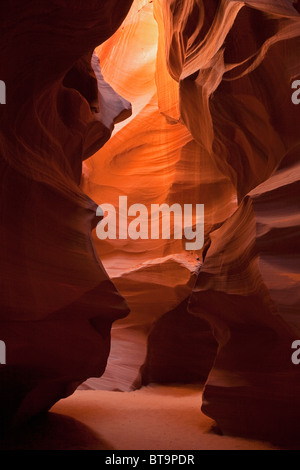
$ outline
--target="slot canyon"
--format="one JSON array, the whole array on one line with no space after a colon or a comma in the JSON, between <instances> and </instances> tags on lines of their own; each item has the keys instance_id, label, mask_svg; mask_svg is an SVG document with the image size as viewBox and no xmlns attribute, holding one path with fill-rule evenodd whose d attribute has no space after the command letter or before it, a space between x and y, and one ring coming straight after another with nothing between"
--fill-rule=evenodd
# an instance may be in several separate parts
<instances>
[{"instance_id":1,"label":"slot canyon","mask_svg":"<svg viewBox=\"0 0 300 470\"><path fill-rule=\"evenodd\" d=\"M79 419L88 412L105 437L105 417L110 405L121 417L131 402L133 425L128 417L123 433L131 433L137 416L150 415L153 408L163 413L151 421L154 434L160 426L159 419L176 403L174 414L165 425L171 437L173 424L178 434L176 444L162 441L162 448L204 449L200 434L189 439L188 416L193 415L193 427L207 419L210 434L219 440L206 445L218 447L245 444L300 448L300 361L292 345L300 339L300 106L296 89L300 76L300 3L296 0L71 0L22 0L0 0L0 80L3 85L0 109L0 182L1 186L0 269L0 341L6 356L0 364L0 437L4 447L17 445L15 436L37 419ZM105 203L117 208L116 225L122 225L119 200L127 196L128 207L142 203L148 210L150 225L151 205L204 205L204 245L199 251L187 250L187 231L180 237L98 237L96 228L100 221L97 208ZM131 444L122 441L123 436L116 448L129 449ZM195 216L188 230L196 230Z\"/></svg>"}]
</instances>

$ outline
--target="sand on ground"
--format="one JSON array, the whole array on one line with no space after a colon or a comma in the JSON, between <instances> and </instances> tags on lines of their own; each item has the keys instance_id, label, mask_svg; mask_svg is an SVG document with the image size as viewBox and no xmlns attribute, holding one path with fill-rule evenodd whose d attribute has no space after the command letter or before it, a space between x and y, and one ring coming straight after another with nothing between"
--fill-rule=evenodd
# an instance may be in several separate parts
<instances>
[{"instance_id":1,"label":"sand on ground","mask_svg":"<svg viewBox=\"0 0 300 470\"><path fill-rule=\"evenodd\" d=\"M85 391L76 391L72 396L57 403L52 409L55 414L74 419L86 427L94 435L90 442L80 443L80 441L74 442L71 446L84 448L108 450L232 450L272 450L277 449L268 443L240 438L224 436L217 433L215 423L201 412L202 394L202 388L195 386L168 386L152 385L133 392Z\"/></svg>"}]
</instances>

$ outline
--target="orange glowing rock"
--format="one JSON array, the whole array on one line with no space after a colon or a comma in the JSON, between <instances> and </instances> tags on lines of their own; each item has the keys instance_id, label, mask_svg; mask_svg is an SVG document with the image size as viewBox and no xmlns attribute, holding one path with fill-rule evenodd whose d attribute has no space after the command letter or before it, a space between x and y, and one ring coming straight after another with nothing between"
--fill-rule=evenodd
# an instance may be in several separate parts
<instances>
[{"instance_id":1,"label":"orange glowing rock","mask_svg":"<svg viewBox=\"0 0 300 470\"><path fill-rule=\"evenodd\" d=\"M109 142L84 164L82 188L97 204L111 204L118 209L120 196L128 196L128 206L136 203L143 204L150 210L151 204L205 204L205 231L206 237L213 226L222 223L236 209L236 197L234 188L228 177L221 172L207 151L197 142L179 118L179 85L169 74L164 52L165 36L162 8L158 2L139 1L134 3L121 28L105 43L95 50L99 57L104 77L117 92L132 103L132 117L118 126ZM161 316L175 308L190 295L195 279L195 273L200 267L201 252L187 252L185 248L186 240L152 240L99 240L95 231L94 242L99 256L118 289L128 302L131 312L127 318L115 323L112 332L112 351L105 374L102 379L90 379L84 387L130 390L142 382L140 371L147 354L147 340L152 327ZM206 375L199 371L199 376ZM194 341L198 338L195 332Z\"/></svg>"},{"instance_id":2,"label":"orange glowing rock","mask_svg":"<svg viewBox=\"0 0 300 470\"><path fill-rule=\"evenodd\" d=\"M97 203L107 202L115 205L119 195L127 195L131 203L204 203L206 210L206 244L203 253L187 254L182 244L175 240L168 242L151 240L94 242L108 272L130 305L131 314L115 324L112 334L112 355L102 380L89 380L85 387L129 390L154 377L163 381L164 365L155 359L154 347L169 354L176 341L159 334L172 325L171 316L182 315L190 326L189 312L180 306L184 305L199 268L200 272L190 303L189 311L210 323L219 347L215 362L206 384L204 411L215 419L225 432L264 437L293 433L299 419L298 376L291 361L291 343L300 334L297 323L299 278L298 247L299 205L291 200L296 197L297 167L293 167L299 148L299 109L291 100L291 83L300 73L298 57L300 26L299 4L283 1L261 0L244 2L228 1L212 2L196 0L156 0L152 2L135 2L121 29L97 50L106 80L133 105L132 118L117 128L112 138L99 152L86 162L82 187ZM213 343L201 342L200 337L203 324L193 336L188 326L185 333L207 359L206 367L200 360L198 380L203 380L214 351ZM178 375L184 381L183 362L178 361ZM287 249L296 262L289 262L283 254ZM272 407L275 402L280 412L272 417ZM284 380L285 393L281 392L280 377ZM268 244L272 248L272 258L268 254ZM281 428L273 426L276 418ZM266 396L271 405L265 407Z\"/></svg>"},{"instance_id":3,"label":"orange glowing rock","mask_svg":"<svg viewBox=\"0 0 300 470\"><path fill-rule=\"evenodd\" d=\"M52 0L33 12L30 0L20 9L16 0L1 0L0 25L5 41L0 53L0 78L6 83L7 105L1 105L0 124L1 236L0 337L7 345L7 365L0 365L0 403L1 418L4 425L19 422L51 406L56 400L71 393L77 387L129 391L151 381L205 381L203 411L215 419L223 432L267 438L293 434L300 419L299 374L291 360L291 343L299 337L299 132L298 128L300 107L292 102L293 84L300 76L299 47L300 26L299 3L285 0L197 0L73 1L71 9L64 0ZM138 203L148 208L153 204L205 204L205 244L203 250L186 251L185 239L98 239L96 211L100 204L111 204L117 208L120 196L127 196L129 206Z\"/></svg>"}]
</instances>

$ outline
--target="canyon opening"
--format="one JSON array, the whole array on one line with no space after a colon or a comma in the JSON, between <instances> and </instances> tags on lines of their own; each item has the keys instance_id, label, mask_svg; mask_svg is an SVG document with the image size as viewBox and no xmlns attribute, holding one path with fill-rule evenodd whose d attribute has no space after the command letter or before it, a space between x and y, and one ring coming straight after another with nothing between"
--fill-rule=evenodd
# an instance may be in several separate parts
<instances>
[{"instance_id":1,"label":"canyon opening","mask_svg":"<svg viewBox=\"0 0 300 470\"><path fill-rule=\"evenodd\" d=\"M0 300L0 447L51 447L104 449L110 462L123 462L120 449L170 449L167 460L154 452L148 463L173 463L172 451L190 449L191 463L202 465L195 452L208 448L256 449L299 447L300 399L300 86L300 1L286 0L110 0L0 0ZM15 429L21 440L10 439Z\"/></svg>"}]
</instances>

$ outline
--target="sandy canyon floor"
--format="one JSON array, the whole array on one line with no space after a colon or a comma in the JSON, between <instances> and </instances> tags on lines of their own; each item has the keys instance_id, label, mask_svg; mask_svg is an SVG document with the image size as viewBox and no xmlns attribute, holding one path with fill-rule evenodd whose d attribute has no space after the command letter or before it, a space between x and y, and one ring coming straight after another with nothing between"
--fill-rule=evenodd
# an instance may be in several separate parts
<instances>
[{"instance_id":1,"label":"sandy canyon floor","mask_svg":"<svg viewBox=\"0 0 300 470\"><path fill-rule=\"evenodd\" d=\"M166 386L152 385L137 391L128 393L99 391L76 391L72 396L57 403L46 417L35 422L18 437L14 438L11 442L1 445L1 449L68 450L250 450L273 450L280 449L269 443L220 435L213 421L204 415L201 411L202 388L195 386Z\"/></svg>"}]
</instances>

